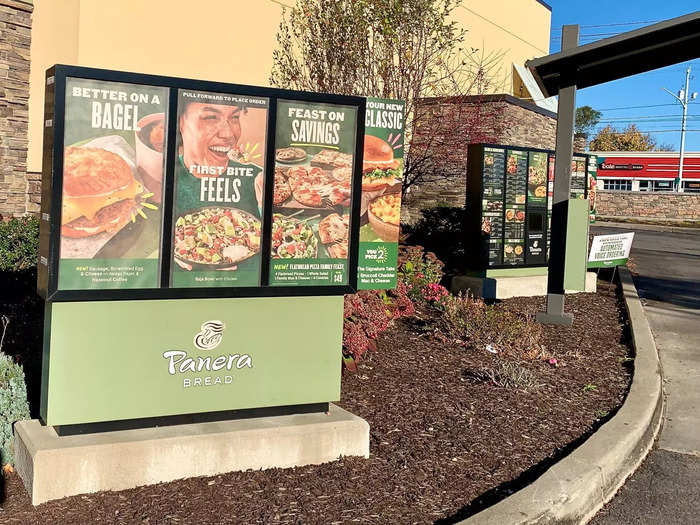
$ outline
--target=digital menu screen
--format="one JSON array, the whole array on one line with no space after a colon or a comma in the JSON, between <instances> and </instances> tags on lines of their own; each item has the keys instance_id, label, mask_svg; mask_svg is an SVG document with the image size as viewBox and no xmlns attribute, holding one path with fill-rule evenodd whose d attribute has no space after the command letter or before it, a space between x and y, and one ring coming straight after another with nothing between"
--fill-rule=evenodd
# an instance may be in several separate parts
<instances>
[{"instance_id":1,"label":"digital menu screen","mask_svg":"<svg viewBox=\"0 0 700 525\"><path fill-rule=\"evenodd\" d=\"M162 187L165 161L163 147L166 142L168 92L166 88L78 78L66 78L62 197L61 209L58 289L64 290L134 288L155 288L159 286L160 246L162 219Z\"/></svg>"},{"instance_id":2,"label":"digital menu screen","mask_svg":"<svg viewBox=\"0 0 700 525\"><path fill-rule=\"evenodd\" d=\"M175 163L175 192L173 208L171 283L173 287L235 287L260 285L262 217L268 100L264 98L184 90L179 90L178 97L176 158Z\"/></svg>"},{"instance_id":3,"label":"digital menu screen","mask_svg":"<svg viewBox=\"0 0 700 525\"><path fill-rule=\"evenodd\" d=\"M505 213L503 260L504 264L520 265L524 263L525 255L525 206L528 182L528 152L517 150L507 150L506 169Z\"/></svg>"},{"instance_id":4,"label":"digital menu screen","mask_svg":"<svg viewBox=\"0 0 700 525\"><path fill-rule=\"evenodd\" d=\"M488 254L488 266L502 265L503 231L503 203L505 183L505 149L485 147L483 158L483 172L482 217L481 230Z\"/></svg>"},{"instance_id":5,"label":"digital menu screen","mask_svg":"<svg viewBox=\"0 0 700 525\"><path fill-rule=\"evenodd\" d=\"M272 239L271 246L270 285L279 286L347 285L348 281L348 251L352 190L352 178L356 137L357 111L355 107L286 100L278 100L274 173Z\"/></svg>"},{"instance_id":6,"label":"digital menu screen","mask_svg":"<svg viewBox=\"0 0 700 525\"><path fill-rule=\"evenodd\" d=\"M547 165L548 157L546 152L529 152L529 159L527 187L528 191L527 200L528 206L533 206L544 207L546 202L548 181L547 177L548 163Z\"/></svg>"}]
</instances>

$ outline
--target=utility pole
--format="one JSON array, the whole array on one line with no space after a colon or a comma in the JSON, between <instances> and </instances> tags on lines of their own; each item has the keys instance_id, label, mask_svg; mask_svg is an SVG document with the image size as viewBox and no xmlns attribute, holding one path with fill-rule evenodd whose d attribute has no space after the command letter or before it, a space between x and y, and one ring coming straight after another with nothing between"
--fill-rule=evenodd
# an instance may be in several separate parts
<instances>
[{"instance_id":1,"label":"utility pole","mask_svg":"<svg viewBox=\"0 0 700 525\"><path fill-rule=\"evenodd\" d=\"M688 98L691 67L689 65L686 71L685 89L681 89L677 95L664 87L663 89L673 96L682 105L683 109L681 131L680 154L678 176L677 178L678 182L676 189L677 192L683 192L682 178L683 174L683 167L685 148L685 140L687 117ZM693 92L690 98L693 100L697 97L697 92Z\"/></svg>"}]
</instances>

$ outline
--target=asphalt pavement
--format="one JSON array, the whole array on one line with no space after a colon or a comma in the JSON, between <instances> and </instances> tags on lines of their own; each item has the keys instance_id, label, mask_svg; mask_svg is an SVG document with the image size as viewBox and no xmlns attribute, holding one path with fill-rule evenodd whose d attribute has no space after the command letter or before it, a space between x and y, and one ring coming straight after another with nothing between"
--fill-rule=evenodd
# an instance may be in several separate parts
<instances>
[{"instance_id":1,"label":"asphalt pavement","mask_svg":"<svg viewBox=\"0 0 700 525\"><path fill-rule=\"evenodd\" d=\"M663 370L666 406L662 428L655 447L641 466L627 481L612 501L601 510L591 523L596 525L621 524L655 524L676 525L700 523L700 231L677 232L641 230L630 227L593 227L591 232L598 235L634 231L635 237L630 255L638 273L635 282L655 339Z\"/></svg>"}]
</instances>

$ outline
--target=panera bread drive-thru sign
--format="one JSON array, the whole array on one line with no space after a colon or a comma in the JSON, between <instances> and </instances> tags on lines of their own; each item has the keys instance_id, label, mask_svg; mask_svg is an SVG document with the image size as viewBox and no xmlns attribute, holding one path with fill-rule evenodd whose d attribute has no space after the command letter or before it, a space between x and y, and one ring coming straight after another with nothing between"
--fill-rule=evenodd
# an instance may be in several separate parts
<instances>
[{"instance_id":1,"label":"panera bread drive-thru sign","mask_svg":"<svg viewBox=\"0 0 700 525\"><path fill-rule=\"evenodd\" d=\"M87 424L248 409L321 410L339 397L344 294L360 289L395 287L403 154L403 102L311 93L56 65L47 72L41 226L41 247L38 288L46 303L41 414L43 422L67 431Z\"/></svg>"}]
</instances>

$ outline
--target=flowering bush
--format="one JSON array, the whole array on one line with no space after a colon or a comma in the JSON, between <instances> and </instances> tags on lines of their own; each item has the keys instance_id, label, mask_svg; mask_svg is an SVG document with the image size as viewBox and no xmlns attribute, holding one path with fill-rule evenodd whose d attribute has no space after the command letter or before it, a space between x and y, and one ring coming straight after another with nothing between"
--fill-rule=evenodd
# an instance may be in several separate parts
<instances>
[{"instance_id":1,"label":"flowering bush","mask_svg":"<svg viewBox=\"0 0 700 525\"><path fill-rule=\"evenodd\" d=\"M436 307L440 309L443 309L448 301L449 292L444 286L434 283L429 283L422 288L421 293L423 301L428 304Z\"/></svg>"},{"instance_id":2,"label":"flowering bush","mask_svg":"<svg viewBox=\"0 0 700 525\"><path fill-rule=\"evenodd\" d=\"M388 328L393 320L401 317L413 315L414 309L413 304L407 293L407 288L404 283L398 282L395 290L363 290L353 294L345 296L344 305L343 348L346 366L354 369L354 364L368 350L376 350L376 338Z\"/></svg>"},{"instance_id":3,"label":"flowering bush","mask_svg":"<svg viewBox=\"0 0 700 525\"><path fill-rule=\"evenodd\" d=\"M421 246L407 246L403 245L399 247L398 262L398 280L402 282L406 287L408 295L413 301L424 302L423 290L426 285L439 283L443 276L443 263L431 252L425 252Z\"/></svg>"}]
</instances>

